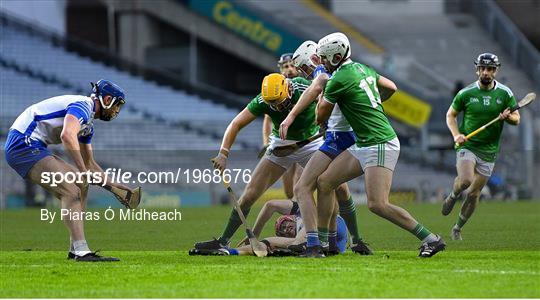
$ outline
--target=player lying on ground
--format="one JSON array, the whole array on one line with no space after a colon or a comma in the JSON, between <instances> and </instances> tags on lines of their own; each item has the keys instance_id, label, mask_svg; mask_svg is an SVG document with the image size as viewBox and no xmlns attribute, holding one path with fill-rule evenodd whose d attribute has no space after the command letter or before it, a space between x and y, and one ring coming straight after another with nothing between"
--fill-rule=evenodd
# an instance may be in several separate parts
<instances>
[{"instance_id":1,"label":"player lying on ground","mask_svg":"<svg viewBox=\"0 0 540 300\"><path fill-rule=\"evenodd\" d=\"M282 178L283 188L287 199L292 199L294 195L293 192L293 187L296 183L300 177L301 169L297 164L294 164L283 174ZM287 78L291 79L297 77L298 77L298 71L294 66L292 60L293 53L285 53L280 56L277 65L281 74ZM260 153L259 158L264 155L269 145L271 132L272 132L272 123L271 119L267 114L264 116L262 132L263 147Z\"/></svg>"},{"instance_id":2,"label":"player lying on ground","mask_svg":"<svg viewBox=\"0 0 540 300\"><path fill-rule=\"evenodd\" d=\"M291 200L272 200L265 203L258 216L254 227L257 237L267 221L270 219L274 212L283 215L275 221L275 228L276 236L266 238L261 241L266 245L270 256L286 256L302 254L305 250L306 240L306 234L303 223L297 203ZM325 253L328 255L335 255L345 252L348 239L347 229L344 220L339 216L332 220L337 234L331 238L330 242L333 246L334 251ZM250 246L242 246L234 249L228 248L223 248L216 250L207 251L195 249L190 251L190 255L254 255ZM244 239L239 245L246 243L248 239Z\"/></svg>"},{"instance_id":3,"label":"player lying on ground","mask_svg":"<svg viewBox=\"0 0 540 300\"><path fill-rule=\"evenodd\" d=\"M328 203L333 201L334 189L343 183L365 174L365 187L369 209L374 213L409 231L422 241L419 257L430 257L445 248L445 244L441 237L432 233L418 222L404 209L389 203L389 195L392 181L393 171L398 159L400 148L399 141L383 110L381 102L389 98L398 88L390 81L381 76L368 66L354 62L347 57L350 47L348 40L339 33L335 33L324 37L318 42L317 53L328 72L332 72L332 78L327 82L322 100L318 102L317 113L317 123L326 122L337 103L343 114L352 127L356 137L356 145L338 155L330 164L317 181L318 201ZM383 87L379 92L379 86Z\"/></svg>"},{"instance_id":4,"label":"player lying on ground","mask_svg":"<svg viewBox=\"0 0 540 300\"><path fill-rule=\"evenodd\" d=\"M293 164L298 163L303 166L322 143L322 139L315 140L298 151L286 157L277 157L271 153L274 147L303 140L317 134L319 127L315 123L315 104L313 103L291 126L285 141L279 139L278 126L286 117L290 109L298 100L303 92L311 82L303 78L286 79L283 75L275 73L265 77L262 84L261 93L252 100L243 111L234 118L226 129L218 155L213 159L215 168L223 171L226 167L230 149L240 130L253 121L258 116L269 115L273 124L272 134L268 150L253 172L252 177L239 200L240 207L246 216L254 202L289 169ZM219 249L227 246L231 238L241 224L240 217L234 209L220 238L195 244L196 249Z\"/></svg>"},{"instance_id":5,"label":"player lying on ground","mask_svg":"<svg viewBox=\"0 0 540 300\"><path fill-rule=\"evenodd\" d=\"M41 186L61 201L61 208L71 210L72 215L80 215L85 209L88 190L88 184L81 184L62 182L55 186L46 181L42 181L42 172L85 172L89 171L101 174L100 178L105 178L102 168L94 160L91 142L94 132L93 123L95 119L110 121L116 117L125 103L125 95L123 90L112 82L101 79L94 85L91 96L67 95L55 97L44 100L29 107L16 119L10 129L5 146L5 153L8 164L23 178ZM102 257L91 251L86 241L84 231L83 218L64 218L70 234L70 249L67 258L79 261L119 261L111 257ZM51 153L47 146L61 143L75 165L68 163ZM126 186L108 181L108 185L124 189L130 189ZM96 176L92 184L101 184Z\"/></svg>"},{"instance_id":6,"label":"player lying on ground","mask_svg":"<svg viewBox=\"0 0 540 300\"><path fill-rule=\"evenodd\" d=\"M447 124L456 144L457 175L455 179L452 192L443 202L442 214L447 215L451 212L456 201L467 188L467 193L457 220L451 231L451 237L455 240L461 240L461 229L473 213L478 203L481 191L486 184L492 173L500 146L500 138L502 133L504 122L497 122L466 141L465 136L497 117L512 125L518 125L520 120L519 111L510 112L511 108L517 105L516 100L510 88L495 80L500 64L497 56L490 53L483 53L478 56L475 62L478 80L458 92L448 110L446 118ZM457 115L463 111L463 119L458 128L457 121Z\"/></svg>"},{"instance_id":7,"label":"player lying on ground","mask_svg":"<svg viewBox=\"0 0 540 300\"><path fill-rule=\"evenodd\" d=\"M302 174L301 178L295 188L295 195L303 215L308 238L307 243L309 251L308 256L321 256L322 251L329 247L328 236L334 236L335 232L329 231L334 203L324 203L318 202L316 207L313 195L316 188L316 182L318 177L328 166L335 157L355 143L355 136L350 125L342 114L337 104L328 121L324 144L313 155ZM295 66L308 79L314 79L311 85L302 95L299 101L280 125L280 135L283 137L287 135L288 129L298 115L320 96L330 76L319 62L316 52L317 44L312 41L305 41L295 52L293 58ZM344 219L352 237L352 251L365 256L373 253L363 241L358 231L357 224L355 206L349 191L347 183L343 183L336 189L335 194L339 207L339 213Z\"/></svg>"}]
</instances>

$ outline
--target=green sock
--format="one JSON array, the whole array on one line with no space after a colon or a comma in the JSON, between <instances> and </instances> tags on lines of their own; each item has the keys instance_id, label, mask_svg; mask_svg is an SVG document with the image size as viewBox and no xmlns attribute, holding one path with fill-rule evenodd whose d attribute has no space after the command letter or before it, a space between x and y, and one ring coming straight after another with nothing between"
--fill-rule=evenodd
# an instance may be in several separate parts
<instances>
[{"instance_id":1,"label":"green sock","mask_svg":"<svg viewBox=\"0 0 540 300\"><path fill-rule=\"evenodd\" d=\"M363 239L359 234L357 224L356 212L354 203L351 196L349 199L345 201L339 203L339 214L343 219L352 238L352 242L355 244Z\"/></svg>"},{"instance_id":2,"label":"green sock","mask_svg":"<svg viewBox=\"0 0 540 300\"><path fill-rule=\"evenodd\" d=\"M459 229L460 229L464 226L468 219L469 218L467 218L460 213L459 215L456 223L455 226L456 227Z\"/></svg>"},{"instance_id":3,"label":"green sock","mask_svg":"<svg viewBox=\"0 0 540 300\"><path fill-rule=\"evenodd\" d=\"M423 240L431 234L432 234L429 230L422 225L423 224L418 223L415 227L414 229L410 230L410 232L418 238L418 239Z\"/></svg>"},{"instance_id":4,"label":"green sock","mask_svg":"<svg viewBox=\"0 0 540 300\"><path fill-rule=\"evenodd\" d=\"M318 234L320 242L322 246L328 245L328 239L329 237L328 228L318 228Z\"/></svg>"},{"instance_id":5,"label":"green sock","mask_svg":"<svg viewBox=\"0 0 540 300\"><path fill-rule=\"evenodd\" d=\"M231 213L227 224L220 238L219 237L219 242L224 245L228 243L231 238L240 226L242 222L238 214L234 208ZM250 209L249 208L247 209L242 211L246 218L249 213Z\"/></svg>"}]
</instances>

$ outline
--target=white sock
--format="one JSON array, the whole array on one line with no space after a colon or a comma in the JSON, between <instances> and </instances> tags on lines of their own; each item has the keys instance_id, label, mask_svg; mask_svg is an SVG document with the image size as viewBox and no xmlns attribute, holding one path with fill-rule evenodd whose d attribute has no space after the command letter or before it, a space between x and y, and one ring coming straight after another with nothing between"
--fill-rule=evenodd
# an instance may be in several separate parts
<instances>
[{"instance_id":1,"label":"white sock","mask_svg":"<svg viewBox=\"0 0 540 300\"><path fill-rule=\"evenodd\" d=\"M87 240L81 240L77 241L73 241L72 243L72 247L73 249L72 253L76 255L81 256L85 255L91 252L86 241Z\"/></svg>"},{"instance_id":2,"label":"white sock","mask_svg":"<svg viewBox=\"0 0 540 300\"><path fill-rule=\"evenodd\" d=\"M429 243L434 242L438 240L438 238L435 234L431 233L421 241L424 243Z\"/></svg>"}]
</instances>

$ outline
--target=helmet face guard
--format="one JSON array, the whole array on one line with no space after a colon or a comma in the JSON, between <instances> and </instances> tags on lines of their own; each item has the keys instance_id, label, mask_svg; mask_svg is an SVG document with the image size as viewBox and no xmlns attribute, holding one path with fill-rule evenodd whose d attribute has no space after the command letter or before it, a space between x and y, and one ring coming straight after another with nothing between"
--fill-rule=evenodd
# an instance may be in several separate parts
<instances>
[{"instance_id":1,"label":"helmet face guard","mask_svg":"<svg viewBox=\"0 0 540 300\"><path fill-rule=\"evenodd\" d=\"M316 57L316 52L317 44L313 41L308 40L304 42L298 47L293 56L293 61L294 65L298 71L304 78L309 79L312 75L312 74L316 67L316 65L313 60L314 57Z\"/></svg>"},{"instance_id":2,"label":"helmet face guard","mask_svg":"<svg viewBox=\"0 0 540 300\"><path fill-rule=\"evenodd\" d=\"M279 103L273 104L275 103L269 104L269 105L272 110L280 112L287 111L291 110L293 105L292 104L292 100L291 102L290 98L288 98Z\"/></svg>"},{"instance_id":3,"label":"helmet face guard","mask_svg":"<svg viewBox=\"0 0 540 300\"><path fill-rule=\"evenodd\" d=\"M96 83L91 82L92 90L92 95L98 98L103 109L107 110L111 108L115 105L123 106L125 103L125 94L123 90L117 85L108 80L101 79ZM111 101L107 106L104 102L104 96L108 95L112 97Z\"/></svg>"},{"instance_id":4,"label":"helmet face guard","mask_svg":"<svg viewBox=\"0 0 540 300\"><path fill-rule=\"evenodd\" d=\"M296 230L296 221L294 216L290 215L283 215L276 220L275 226L275 230L276 236L280 237L295 238L297 233Z\"/></svg>"},{"instance_id":5,"label":"helmet face guard","mask_svg":"<svg viewBox=\"0 0 540 300\"><path fill-rule=\"evenodd\" d=\"M297 67L296 68L298 71L302 76L303 77L307 79L311 78L312 75L315 68L306 64L304 64Z\"/></svg>"}]
</instances>

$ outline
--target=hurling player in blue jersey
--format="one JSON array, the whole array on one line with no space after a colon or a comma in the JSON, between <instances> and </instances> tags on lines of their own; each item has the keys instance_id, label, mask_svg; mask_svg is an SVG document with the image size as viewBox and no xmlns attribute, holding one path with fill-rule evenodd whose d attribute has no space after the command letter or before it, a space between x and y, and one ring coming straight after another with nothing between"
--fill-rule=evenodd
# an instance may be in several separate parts
<instances>
[{"instance_id":1,"label":"hurling player in blue jersey","mask_svg":"<svg viewBox=\"0 0 540 300\"><path fill-rule=\"evenodd\" d=\"M313 193L316 188L318 176L324 171L335 157L355 143L355 136L350 125L336 104L328 121L326 134L324 143L309 161L305 168L307 171L302 173L301 177L294 189L294 194L299 204L305 224L307 235L308 256L323 257L322 252L336 252L335 245L335 229L330 221L332 214L335 214L335 202L329 203L318 203L316 208ZM317 43L310 41L306 41L296 50L293 56L293 61L300 73L307 78L313 79L311 84L301 97L288 116L280 125L280 136L286 136L289 127L294 121L297 115L303 111L309 104L318 99L331 76L320 63L316 53ZM335 192L340 214L343 218L352 237L352 251L364 255L369 255L373 253L359 235L357 224L355 206L346 183L337 188Z\"/></svg>"},{"instance_id":2,"label":"hurling player in blue jersey","mask_svg":"<svg viewBox=\"0 0 540 300\"><path fill-rule=\"evenodd\" d=\"M117 258L100 256L90 250L85 238L83 220L89 181L93 184L102 184L105 177L104 172L94 159L91 143L94 132L93 122L95 118L108 122L117 116L125 102L125 93L118 85L103 79L92 85L92 92L91 96L67 95L53 97L31 105L18 117L10 128L5 146L5 153L8 164L23 178L41 186L60 200L62 209L69 210L70 214L62 218L69 230L70 236L70 249L67 258L79 261L118 261ZM55 172L62 174L92 174L90 179L78 180L64 180L60 182L53 182L49 176ZM52 144L62 144L65 150L73 161L74 165L68 163L51 153L47 146ZM106 181L108 185L124 189L130 189L120 184Z\"/></svg>"},{"instance_id":3,"label":"hurling player in blue jersey","mask_svg":"<svg viewBox=\"0 0 540 300\"><path fill-rule=\"evenodd\" d=\"M286 256L297 255L305 251L306 243L306 234L299 208L297 203L292 200L269 200L264 205L258 215L253 228L253 232L258 238L267 221L271 218L274 213L282 214L275 222L275 236L265 238L261 240L266 246L269 256ZM189 255L254 255L252 248L249 245L245 246L239 246L248 242L247 237L235 248L230 248L224 247L216 250L203 252L197 249L192 249ZM343 219L338 214L331 220L335 225L337 234L336 241L336 245L337 251L331 254L335 255L346 251L348 240L347 228Z\"/></svg>"}]
</instances>

